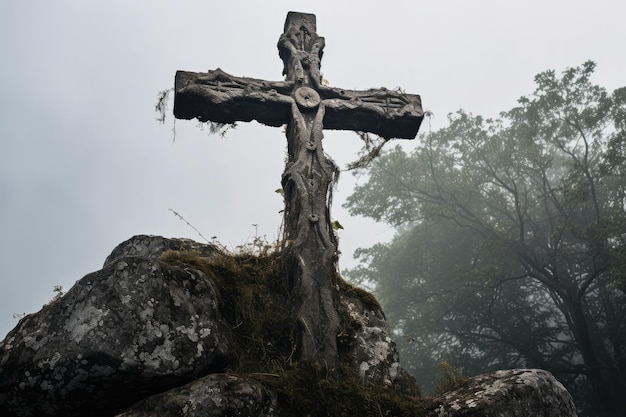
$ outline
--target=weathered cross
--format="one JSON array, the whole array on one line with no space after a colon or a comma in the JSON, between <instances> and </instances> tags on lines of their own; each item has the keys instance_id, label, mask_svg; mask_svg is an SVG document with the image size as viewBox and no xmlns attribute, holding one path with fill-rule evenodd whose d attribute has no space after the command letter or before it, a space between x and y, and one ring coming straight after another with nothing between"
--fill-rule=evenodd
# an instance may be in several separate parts
<instances>
[{"instance_id":1,"label":"weathered cross","mask_svg":"<svg viewBox=\"0 0 626 417\"><path fill-rule=\"evenodd\" d=\"M316 34L316 15L289 12L278 44L279 54L284 63L285 81L270 81L232 76L219 69L206 73L180 72L176 73L174 112L176 118L227 123L256 120L261 123L272 126L287 125L288 159L282 178L285 202L284 220L285 238L288 243L285 260L289 288L293 301L293 311L298 323L296 348L300 358L331 365L337 361L337 337L340 323L337 311L337 240L331 225L329 210L332 188L339 170L322 149L323 128L370 132L385 138L414 138L424 117L419 96L381 88L359 91L323 86L320 68L325 39Z\"/></svg>"}]
</instances>

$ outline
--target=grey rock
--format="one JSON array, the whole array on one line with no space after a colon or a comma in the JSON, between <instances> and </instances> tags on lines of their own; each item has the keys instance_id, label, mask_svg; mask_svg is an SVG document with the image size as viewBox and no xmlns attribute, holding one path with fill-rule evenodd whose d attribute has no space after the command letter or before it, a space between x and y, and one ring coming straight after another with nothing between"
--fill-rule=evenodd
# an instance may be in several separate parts
<instances>
[{"instance_id":1,"label":"grey rock","mask_svg":"<svg viewBox=\"0 0 626 417\"><path fill-rule=\"evenodd\" d=\"M153 259L138 257L124 257L120 254L104 268L81 279L66 295L46 306L40 312L24 317L0 344L0 408L10 415L111 415L112 411L123 409L144 397L191 381L209 373L223 370L229 350L229 328L222 321L218 313L217 292L212 282L201 271L171 267Z\"/></svg>"},{"instance_id":2,"label":"grey rock","mask_svg":"<svg viewBox=\"0 0 626 417\"><path fill-rule=\"evenodd\" d=\"M436 400L440 403L430 416L434 417L524 417L528 416L539 417L577 417L575 407L571 397L567 390L547 371L535 369L516 369L499 371L474 377L461 388L446 393Z\"/></svg>"},{"instance_id":3,"label":"grey rock","mask_svg":"<svg viewBox=\"0 0 626 417\"><path fill-rule=\"evenodd\" d=\"M388 325L382 308L376 303L364 303L362 299L351 292L347 292L340 295L340 306L351 319L350 325L346 327L345 334L341 334L339 338L347 348L343 353L348 359L355 372L372 384L379 384L386 388L392 387L399 391L413 396L419 392L415 379L400 366L398 351L395 342L391 339Z\"/></svg>"},{"instance_id":4,"label":"grey rock","mask_svg":"<svg viewBox=\"0 0 626 417\"><path fill-rule=\"evenodd\" d=\"M135 257L143 257L153 259L157 259L165 252L170 250L181 251L196 251L203 257L209 258L219 251L216 246L209 244L204 244L196 242L190 239L174 238L167 238L159 236L147 235L136 235L126 241L119 244L106 259L103 266L104 267L114 263L121 258L130 256Z\"/></svg>"},{"instance_id":5,"label":"grey rock","mask_svg":"<svg viewBox=\"0 0 626 417\"><path fill-rule=\"evenodd\" d=\"M276 395L258 382L232 375L218 373L209 375L181 387L170 390L164 393L152 396L142 401L121 413L116 417L141 417L164 416L200 417L243 416L268 417L276 416Z\"/></svg>"}]
</instances>

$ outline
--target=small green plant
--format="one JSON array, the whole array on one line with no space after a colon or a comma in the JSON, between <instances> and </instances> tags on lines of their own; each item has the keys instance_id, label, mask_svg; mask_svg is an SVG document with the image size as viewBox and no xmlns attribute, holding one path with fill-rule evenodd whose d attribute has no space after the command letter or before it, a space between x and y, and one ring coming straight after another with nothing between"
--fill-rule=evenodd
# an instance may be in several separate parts
<instances>
[{"instance_id":1,"label":"small green plant","mask_svg":"<svg viewBox=\"0 0 626 417\"><path fill-rule=\"evenodd\" d=\"M63 287L60 285L55 285L53 288L53 292L56 294L44 305L49 305L60 299L64 294ZM15 314L14 317L16 317Z\"/></svg>"},{"instance_id":2,"label":"small green plant","mask_svg":"<svg viewBox=\"0 0 626 417\"><path fill-rule=\"evenodd\" d=\"M438 395L464 386L469 380L468 378L462 375L462 368L458 368L451 365L446 360L441 360L437 365L437 369L439 373L439 381L435 389L435 394Z\"/></svg>"},{"instance_id":3,"label":"small green plant","mask_svg":"<svg viewBox=\"0 0 626 417\"><path fill-rule=\"evenodd\" d=\"M268 240L266 235L260 236L258 233L258 224L251 224L255 229L255 234L251 241L250 240L242 245L236 246L233 255L244 255L258 257L264 257L269 256L276 252L280 252L281 248L281 241L271 242Z\"/></svg>"},{"instance_id":4,"label":"small green plant","mask_svg":"<svg viewBox=\"0 0 626 417\"><path fill-rule=\"evenodd\" d=\"M61 298L64 294L63 287L60 285L55 285L53 288L53 292L55 292L56 293L52 300L53 301L55 301Z\"/></svg>"},{"instance_id":5,"label":"small green plant","mask_svg":"<svg viewBox=\"0 0 626 417\"><path fill-rule=\"evenodd\" d=\"M196 232L202 239L208 243L212 243L205 237L204 237L200 231L188 221L180 214L176 211L170 208L171 209L167 209L170 211L177 217L182 221L184 222Z\"/></svg>"},{"instance_id":6,"label":"small green plant","mask_svg":"<svg viewBox=\"0 0 626 417\"><path fill-rule=\"evenodd\" d=\"M172 213L191 228L206 242L221 250L222 252L229 253L234 256L239 256L244 255L260 257L268 256L275 252L282 250L287 242L280 242L282 241L270 242L267 238L267 236L259 236L258 231L258 224L252 224L255 228L255 234L252 240L235 247L235 251L230 251L223 245L218 242L216 236L213 236L210 241L192 224L188 220L175 210L169 209Z\"/></svg>"}]
</instances>

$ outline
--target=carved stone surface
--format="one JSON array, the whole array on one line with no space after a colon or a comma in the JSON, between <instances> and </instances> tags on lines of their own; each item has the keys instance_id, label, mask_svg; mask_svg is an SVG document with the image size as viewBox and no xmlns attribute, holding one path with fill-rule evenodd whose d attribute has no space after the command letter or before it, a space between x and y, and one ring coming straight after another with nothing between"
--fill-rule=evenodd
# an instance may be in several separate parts
<instances>
[{"instance_id":1,"label":"carved stone surface","mask_svg":"<svg viewBox=\"0 0 626 417\"><path fill-rule=\"evenodd\" d=\"M332 366L337 360L337 334L339 327L336 284L337 240L332 229L329 206L332 199L332 188L338 176L338 170L332 160L326 156L322 148L323 129L347 129L375 133L386 138L413 138L417 134L423 115L419 96L385 89L373 89L365 91L351 91L322 85L320 69L325 39L316 33L316 17L311 14L289 12L278 45L279 54L284 64L285 81L267 81L230 75L219 69L203 74L178 71L176 75L174 113L177 118L224 123L255 120L271 126L287 124L288 160L282 179L285 201L284 219L285 237L288 247L285 261L289 276L289 289L294 300L293 311L297 319L299 329L296 350L297 357Z\"/></svg>"}]
</instances>

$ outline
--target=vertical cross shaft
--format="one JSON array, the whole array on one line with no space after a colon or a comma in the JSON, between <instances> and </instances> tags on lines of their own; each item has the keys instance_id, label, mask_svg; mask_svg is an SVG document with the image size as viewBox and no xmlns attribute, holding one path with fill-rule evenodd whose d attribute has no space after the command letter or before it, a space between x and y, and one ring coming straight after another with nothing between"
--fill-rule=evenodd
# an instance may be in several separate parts
<instances>
[{"instance_id":1,"label":"vertical cross shaft","mask_svg":"<svg viewBox=\"0 0 626 417\"><path fill-rule=\"evenodd\" d=\"M316 90L320 84L320 62L325 40L316 34L315 16L309 14L289 13L283 34L280 38L278 45L287 81L294 82L292 94L294 101L291 106L291 119L287 126L288 159L282 180L285 199L285 236L288 242L286 262L290 291L293 298L298 327L298 349L301 357L333 366L337 358L337 345L336 340L340 324L337 309L336 279L337 243L330 221L329 202L333 184L338 174L337 166L325 155L322 145L325 106Z\"/></svg>"}]
</instances>

